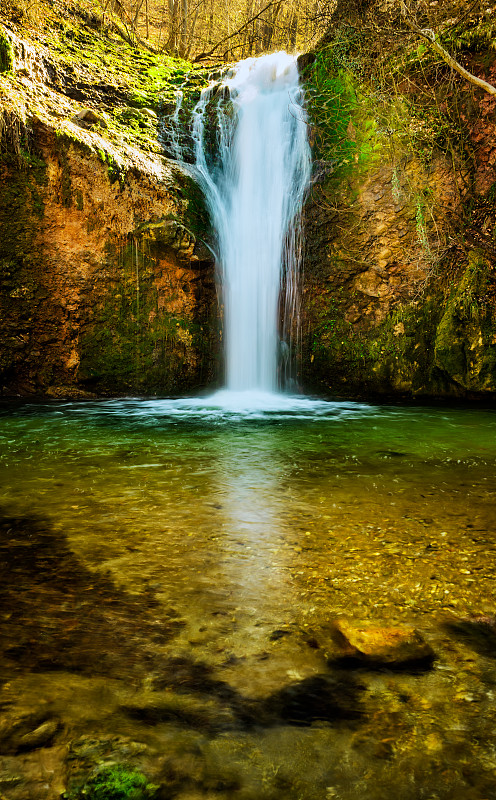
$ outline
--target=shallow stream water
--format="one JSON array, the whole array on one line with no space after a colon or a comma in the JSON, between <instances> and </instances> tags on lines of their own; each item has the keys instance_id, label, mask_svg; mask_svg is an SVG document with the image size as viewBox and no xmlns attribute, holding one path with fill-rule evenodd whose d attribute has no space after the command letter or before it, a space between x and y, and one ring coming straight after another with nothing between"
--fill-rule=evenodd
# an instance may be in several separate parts
<instances>
[{"instance_id":1,"label":"shallow stream water","mask_svg":"<svg viewBox=\"0 0 496 800\"><path fill-rule=\"evenodd\" d=\"M491 616L496 608L496 418L494 411L465 408L382 406L266 396L222 395L196 400L127 400L5 405L0 410L1 669L0 792L9 800L52 799L103 763L129 763L140 768L160 787L159 797L183 800L315 800L496 799L496 635ZM330 631L333 620L341 618L385 627L414 624L437 655L430 668L387 670L339 663ZM28 736L44 725L46 735Z\"/></svg>"}]
</instances>

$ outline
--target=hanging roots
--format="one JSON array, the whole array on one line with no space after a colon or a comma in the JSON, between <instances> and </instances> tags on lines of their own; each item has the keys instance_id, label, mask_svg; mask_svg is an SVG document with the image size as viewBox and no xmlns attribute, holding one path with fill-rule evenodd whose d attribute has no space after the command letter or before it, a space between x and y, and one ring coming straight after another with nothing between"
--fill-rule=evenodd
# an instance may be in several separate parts
<instances>
[{"instance_id":1,"label":"hanging roots","mask_svg":"<svg viewBox=\"0 0 496 800\"><path fill-rule=\"evenodd\" d=\"M0 109L0 154L3 155L9 154L13 156L17 162L21 163L21 143L26 134L25 123L14 110Z\"/></svg>"}]
</instances>

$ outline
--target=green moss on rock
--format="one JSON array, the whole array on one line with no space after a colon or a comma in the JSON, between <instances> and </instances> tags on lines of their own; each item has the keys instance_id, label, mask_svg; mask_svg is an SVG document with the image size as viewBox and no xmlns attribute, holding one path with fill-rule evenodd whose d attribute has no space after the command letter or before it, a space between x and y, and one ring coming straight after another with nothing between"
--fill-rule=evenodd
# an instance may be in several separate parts
<instances>
[{"instance_id":1,"label":"green moss on rock","mask_svg":"<svg viewBox=\"0 0 496 800\"><path fill-rule=\"evenodd\" d=\"M195 381L195 355L192 342L194 323L160 308L154 270L154 259L143 238L139 240L130 239L126 247L109 254L109 258L120 265L118 274L93 311L92 319L80 337L80 351L81 355L78 378L82 383L101 392L143 391L166 392Z\"/></svg>"},{"instance_id":2,"label":"green moss on rock","mask_svg":"<svg viewBox=\"0 0 496 800\"><path fill-rule=\"evenodd\" d=\"M0 31L0 73L9 73L14 71L14 49L12 43L8 37Z\"/></svg>"},{"instance_id":3,"label":"green moss on rock","mask_svg":"<svg viewBox=\"0 0 496 800\"><path fill-rule=\"evenodd\" d=\"M328 391L358 394L429 394L432 385L433 357L433 343L439 311L439 298L432 298L421 305L415 302L398 308L385 318L384 322L366 331L358 329L345 319L347 299L344 294L340 301L330 298L326 307L320 311L320 322L312 334L310 354L305 356L304 372L306 379L316 385L312 376L318 376L318 386Z\"/></svg>"},{"instance_id":4,"label":"green moss on rock","mask_svg":"<svg viewBox=\"0 0 496 800\"><path fill-rule=\"evenodd\" d=\"M435 366L466 390L496 391L496 315L491 288L494 290L495 279L492 265L474 250L469 256L469 262L460 281L454 284L448 298L441 321L437 329L435 341Z\"/></svg>"}]
</instances>

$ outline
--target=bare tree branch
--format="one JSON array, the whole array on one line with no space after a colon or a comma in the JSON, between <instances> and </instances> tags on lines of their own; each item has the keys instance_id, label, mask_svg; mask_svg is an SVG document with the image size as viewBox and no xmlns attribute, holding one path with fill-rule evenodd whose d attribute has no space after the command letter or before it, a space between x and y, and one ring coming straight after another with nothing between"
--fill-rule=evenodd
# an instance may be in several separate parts
<instances>
[{"instance_id":1,"label":"bare tree branch","mask_svg":"<svg viewBox=\"0 0 496 800\"><path fill-rule=\"evenodd\" d=\"M428 42L450 67L471 83L483 89L491 95L496 95L496 87L482 79L474 75L467 70L448 53L437 40L435 32L431 29L422 29L417 26L408 15L408 11L403 0L400 0L401 12L408 27Z\"/></svg>"},{"instance_id":2,"label":"bare tree branch","mask_svg":"<svg viewBox=\"0 0 496 800\"><path fill-rule=\"evenodd\" d=\"M219 47L230 39L236 36L250 24L261 16L267 9L276 4L279 0L271 0L262 10L252 17L239 28L236 31L220 40L210 51L201 53L195 57L194 62L195 63L211 56Z\"/></svg>"}]
</instances>

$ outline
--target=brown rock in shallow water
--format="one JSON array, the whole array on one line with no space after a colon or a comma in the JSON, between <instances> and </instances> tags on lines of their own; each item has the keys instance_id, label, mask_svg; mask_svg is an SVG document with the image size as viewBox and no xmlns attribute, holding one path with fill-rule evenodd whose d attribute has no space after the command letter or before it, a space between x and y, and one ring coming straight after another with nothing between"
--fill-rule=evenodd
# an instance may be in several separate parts
<instances>
[{"instance_id":1,"label":"brown rock in shallow water","mask_svg":"<svg viewBox=\"0 0 496 800\"><path fill-rule=\"evenodd\" d=\"M47 719L43 710L23 711L22 709L9 711L4 708L0 725L0 752L4 754L32 750L50 745L54 738L60 726L59 720L53 718Z\"/></svg>"},{"instance_id":2,"label":"brown rock in shallow water","mask_svg":"<svg viewBox=\"0 0 496 800\"><path fill-rule=\"evenodd\" d=\"M355 659L364 663L376 666L401 666L415 663L432 662L435 656L434 652L430 646L413 627L372 627L339 619L333 624L332 637L340 652L338 657Z\"/></svg>"},{"instance_id":3,"label":"brown rock in shallow water","mask_svg":"<svg viewBox=\"0 0 496 800\"><path fill-rule=\"evenodd\" d=\"M493 615L478 615L455 620L450 620L445 623L446 630L452 635L461 640L467 645L480 654L486 657L494 658L496 651L496 617Z\"/></svg>"},{"instance_id":4,"label":"brown rock in shallow water","mask_svg":"<svg viewBox=\"0 0 496 800\"><path fill-rule=\"evenodd\" d=\"M59 722L54 718L43 723L34 730L27 733L20 737L18 744L18 749L27 750L33 749L45 746L51 743L59 727Z\"/></svg>"}]
</instances>

